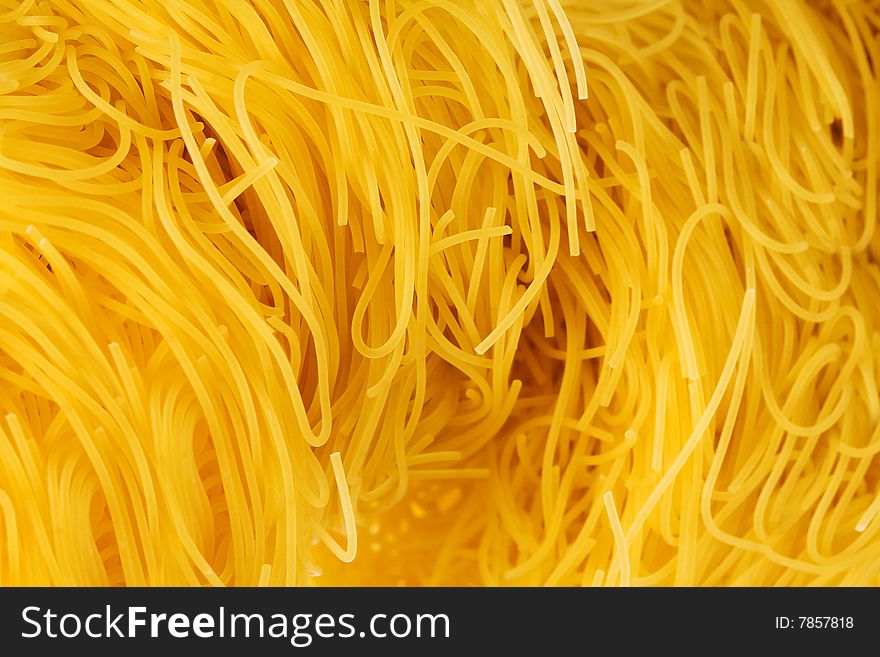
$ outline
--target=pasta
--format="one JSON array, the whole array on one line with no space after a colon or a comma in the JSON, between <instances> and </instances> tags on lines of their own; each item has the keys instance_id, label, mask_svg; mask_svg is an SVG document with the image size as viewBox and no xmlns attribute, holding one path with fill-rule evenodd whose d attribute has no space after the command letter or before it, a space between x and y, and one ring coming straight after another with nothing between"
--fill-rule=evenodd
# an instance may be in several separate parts
<instances>
[{"instance_id":1,"label":"pasta","mask_svg":"<svg viewBox=\"0 0 880 657\"><path fill-rule=\"evenodd\" d=\"M880 239L876 233L880 155L880 3L875 0L284 0L0 0L0 585L880 585Z\"/></svg>"}]
</instances>

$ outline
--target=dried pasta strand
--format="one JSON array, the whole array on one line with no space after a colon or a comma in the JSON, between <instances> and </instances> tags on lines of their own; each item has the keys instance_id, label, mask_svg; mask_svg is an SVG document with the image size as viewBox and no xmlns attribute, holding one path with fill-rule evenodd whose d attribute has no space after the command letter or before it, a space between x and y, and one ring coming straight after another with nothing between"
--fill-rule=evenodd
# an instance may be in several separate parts
<instances>
[{"instance_id":1,"label":"dried pasta strand","mask_svg":"<svg viewBox=\"0 0 880 657\"><path fill-rule=\"evenodd\" d=\"M880 585L880 240L877 229L880 172L880 5L876 0L613 0L187 0L0 0L0 549L0 585L691 585Z\"/></svg>"}]
</instances>

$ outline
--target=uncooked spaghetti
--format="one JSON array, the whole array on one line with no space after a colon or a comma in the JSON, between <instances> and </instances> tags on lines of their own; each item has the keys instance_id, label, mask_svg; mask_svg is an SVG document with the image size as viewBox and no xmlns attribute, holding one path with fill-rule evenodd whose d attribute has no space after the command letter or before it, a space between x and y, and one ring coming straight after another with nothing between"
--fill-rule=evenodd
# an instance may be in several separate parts
<instances>
[{"instance_id":1,"label":"uncooked spaghetti","mask_svg":"<svg viewBox=\"0 0 880 657\"><path fill-rule=\"evenodd\" d=\"M0 585L291 585L304 584L673 585L880 585L880 240L876 232L880 154L880 4L875 0L602 0L0 0Z\"/></svg>"}]
</instances>

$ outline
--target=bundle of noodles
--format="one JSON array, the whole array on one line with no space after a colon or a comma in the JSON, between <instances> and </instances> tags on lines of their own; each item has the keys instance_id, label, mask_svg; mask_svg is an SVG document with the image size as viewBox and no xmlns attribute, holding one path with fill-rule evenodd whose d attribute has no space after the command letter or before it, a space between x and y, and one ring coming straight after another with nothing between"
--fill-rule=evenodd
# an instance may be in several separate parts
<instances>
[{"instance_id":1,"label":"bundle of noodles","mask_svg":"<svg viewBox=\"0 0 880 657\"><path fill-rule=\"evenodd\" d=\"M0 584L306 584L795 585L880 584L880 240L876 235L880 154L880 2L837 0L0 0Z\"/></svg>"}]
</instances>

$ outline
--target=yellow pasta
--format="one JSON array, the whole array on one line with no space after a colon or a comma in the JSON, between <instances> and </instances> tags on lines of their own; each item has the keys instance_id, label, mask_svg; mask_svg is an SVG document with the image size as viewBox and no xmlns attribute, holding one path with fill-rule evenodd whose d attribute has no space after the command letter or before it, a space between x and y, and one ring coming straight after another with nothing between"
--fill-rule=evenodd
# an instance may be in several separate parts
<instances>
[{"instance_id":1,"label":"yellow pasta","mask_svg":"<svg viewBox=\"0 0 880 657\"><path fill-rule=\"evenodd\" d=\"M0 585L840 585L880 585L880 238L875 230L880 192L880 3L875 0L96 0L0 0Z\"/></svg>"}]
</instances>

